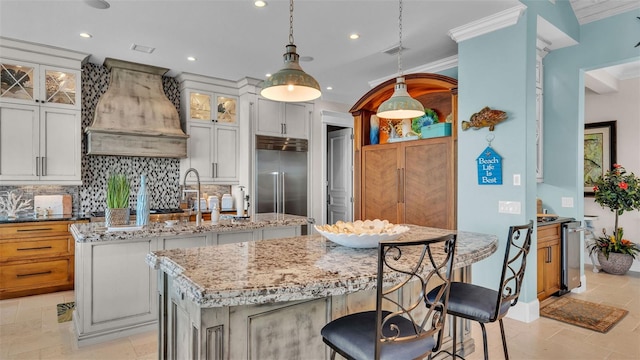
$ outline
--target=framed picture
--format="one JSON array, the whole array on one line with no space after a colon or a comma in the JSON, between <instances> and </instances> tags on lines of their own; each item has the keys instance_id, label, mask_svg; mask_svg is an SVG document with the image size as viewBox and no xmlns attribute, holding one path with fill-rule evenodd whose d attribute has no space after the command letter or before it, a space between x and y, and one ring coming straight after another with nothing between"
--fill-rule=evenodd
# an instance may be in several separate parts
<instances>
[{"instance_id":1,"label":"framed picture","mask_svg":"<svg viewBox=\"0 0 640 360\"><path fill-rule=\"evenodd\" d=\"M601 122L585 124L584 137L584 192L585 196L593 196L594 179L601 177L607 171L611 169L616 160L616 121Z\"/></svg>"}]
</instances>

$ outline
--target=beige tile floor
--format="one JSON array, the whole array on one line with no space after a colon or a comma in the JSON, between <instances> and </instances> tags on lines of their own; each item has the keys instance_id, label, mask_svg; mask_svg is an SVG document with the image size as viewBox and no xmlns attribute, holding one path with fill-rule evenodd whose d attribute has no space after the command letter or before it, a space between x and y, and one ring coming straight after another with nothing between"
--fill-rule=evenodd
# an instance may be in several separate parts
<instances>
[{"instance_id":1,"label":"beige tile floor","mask_svg":"<svg viewBox=\"0 0 640 360\"><path fill-rule=\"evenodd\" d=\"M585 293L564 295L627 309L630 313L606 335L549 319L541 318L529 324L506 318L505 323L510 359L562 359L581 360L598 359L607 360L640 359L640 273L630 273L624 276L616 276L603 273L593 273L588 266L586 270L588 289ZM157 359L157 335L155 331L94 345L77 348L72 322L57 323L56 304L74 300L73 290L48 294L0 301L0 359L105 359L114 360L137 359ZM491 324L487 326L489 342L490 359L503 359L503 357L498 324ZM476 352L468 356L468 360L482 359L482 340L479 326L474 324L473 331L477 346Z\"/></svg>"}]
</instances>

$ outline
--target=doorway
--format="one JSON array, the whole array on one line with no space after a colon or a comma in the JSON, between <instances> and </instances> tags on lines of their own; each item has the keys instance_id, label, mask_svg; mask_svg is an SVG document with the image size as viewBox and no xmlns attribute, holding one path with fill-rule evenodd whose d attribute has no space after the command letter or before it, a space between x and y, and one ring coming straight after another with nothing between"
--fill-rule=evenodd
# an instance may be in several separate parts
<instances>
[{"instance_id":1,"label":"doorway","mask_svg":"<svg viewBox=\"0 0 640 360\"><path fill-rule=\"evenodd\" d=\"M339 220L348 222L353 220L353 117L349 114L323 111L322 116L323 171L322 183L325 187L321 198L323 206L321 224L332 224Z\"/></svg>"}]
</instances>

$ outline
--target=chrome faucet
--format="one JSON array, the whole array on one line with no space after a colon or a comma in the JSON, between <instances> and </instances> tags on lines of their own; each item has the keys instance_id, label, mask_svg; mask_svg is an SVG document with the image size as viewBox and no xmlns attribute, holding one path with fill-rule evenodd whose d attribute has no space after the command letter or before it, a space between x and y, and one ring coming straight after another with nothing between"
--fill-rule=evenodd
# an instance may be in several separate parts
<instances>
[{"instance_id":1,"label":"chrome faucet","mask_svg":"<svg viewBox=\"0 0 640 360\"><path fill-rule=\"evenodd\" d=\"M185 200L186 194L194 192L196 193L196 226L200 225L202 220L202 216L200 204L200 200L201 188L200 179L198 171L194 168L189 168L185 173L183 181L182 199ZM197 183L197 190L187 190L186 185L186 180L189 173L195 172Z\"/></svg>"}]
</instances>

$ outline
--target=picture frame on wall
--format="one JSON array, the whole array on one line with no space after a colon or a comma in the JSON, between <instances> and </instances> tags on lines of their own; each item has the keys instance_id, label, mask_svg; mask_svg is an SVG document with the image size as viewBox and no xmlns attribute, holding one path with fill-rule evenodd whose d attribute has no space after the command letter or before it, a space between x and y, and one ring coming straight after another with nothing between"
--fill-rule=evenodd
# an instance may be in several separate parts
<instances>
[{"instance_id":1,"label":"picture frame on wall","mask_svg":"<svg viewBox=\"0 0 640 360\"><path fill-rule=\"evenodd\" d=\"M584 196L594 196L593 185L594 187L594 180L604 175L606 171L611 170L616 161L616 120L610 121L585 124L584 135Z\"/></svg>"}]
</instances>

